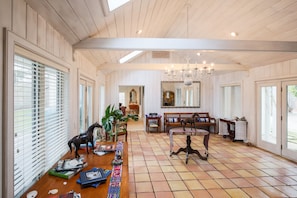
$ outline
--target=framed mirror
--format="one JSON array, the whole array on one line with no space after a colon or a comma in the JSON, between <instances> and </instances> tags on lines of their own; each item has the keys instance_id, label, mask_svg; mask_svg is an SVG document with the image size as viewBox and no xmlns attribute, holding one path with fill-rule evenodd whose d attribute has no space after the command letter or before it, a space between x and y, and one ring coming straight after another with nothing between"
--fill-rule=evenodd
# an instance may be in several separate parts
<instances>
[{"instance_id":1,"label":"framed mirror","mask_svg":"<svg viewBox=\"0 0 297 198\"><path fill-rule=\"evenodd\" d=\"M200 106L200 93L201 85L200 81L193 81L192 85L189 86L185 85L183 81L161 81L161 108L199 108Z\"/></svg>"},{"instance_id":2,"label":"framed mirror","mask_svg":"<svg viewBox=\"0 0 297 198\"><path fill-rule=\"evenodd\" d=\"M133 88L130 92L130 98L129 103L132 104L137 104L137 93Z\"/></svg>"}]
</instances>

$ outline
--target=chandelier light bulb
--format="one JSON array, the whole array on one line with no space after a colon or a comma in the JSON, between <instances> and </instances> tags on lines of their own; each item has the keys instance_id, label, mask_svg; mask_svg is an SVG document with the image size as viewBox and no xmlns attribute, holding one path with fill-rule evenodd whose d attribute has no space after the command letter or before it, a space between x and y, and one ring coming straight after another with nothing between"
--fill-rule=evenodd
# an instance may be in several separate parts
<instances>
[{"instance_id":1,"label":"chandelier light bulb","mask_svg":"<svg viewBox=\"0 0 297 198\"><path fill-rule=\"evenodd\" d=\"M142 29L140 29L135 32L139 35L142 33Z\"/></svg>"},{"instance_id":2,"label":"chandelier light bulb","mask_svg":"<svg viewBox=\"0 0 297 198\"><path fill-rule=\"evenodd\" d=\"M238 35L239 34L235 32L231 32L230 35L233 37L237 37Z\"/></svg>"}]
</instances>

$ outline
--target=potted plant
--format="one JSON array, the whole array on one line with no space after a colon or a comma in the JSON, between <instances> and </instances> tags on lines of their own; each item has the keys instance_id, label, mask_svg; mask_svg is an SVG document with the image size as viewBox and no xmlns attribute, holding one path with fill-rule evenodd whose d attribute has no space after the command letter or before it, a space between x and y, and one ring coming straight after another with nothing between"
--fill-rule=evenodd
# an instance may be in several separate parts
<instances>
[{"instance_id":1,"label":"potted plant","mask_svg":"<svg viewBox=\"0 0 297 198\"><path fill-rule=\"evenodd\" d=\"M128 120L131 119L135 121L139 120L138 119L138 115L133 115L129 114L127 115L123 115L122 111L119 109L115 109L114 105L112 106L110 105L109 104L105 110L105 115L102 117L101 122L102 120L102 125L103 127L110 137L115 136L113 135L117 136L117 129L116 127L119 123L123 122L127 123Z\"/></svg>"}]
</instances>

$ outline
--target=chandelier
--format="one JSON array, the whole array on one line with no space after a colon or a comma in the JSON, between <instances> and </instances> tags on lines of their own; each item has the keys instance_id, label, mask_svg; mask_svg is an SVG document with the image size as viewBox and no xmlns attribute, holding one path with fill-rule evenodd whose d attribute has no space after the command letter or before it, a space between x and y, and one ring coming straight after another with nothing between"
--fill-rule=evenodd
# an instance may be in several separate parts
<instances>
[{"instance_id":1,"label":"chandelier","mask_svg":"<svg viewBox=\"0 0 297 198\"><path fill-rule=\"evenodd\" d=\"M187 55L186 60L187 64L186 67L178 70L174 68L174 65L171 66L171 68L165 70L165 75L167 75L168 80L182 80L184 83L184 85L188 86L192 85L193 81L199 80L203 77L210 76L214 71L214 65L213 63L209 64L206 64L206 60L201 63L203 64L198 67L197 62L194 68L191 68L190 59L189 55L188 57ZM189 20L188 11L189 7L189 3L187 1L186 8L187 8L186 13L186 36L188 39L189 35L188 37L189 30L188 32L189 26L188 22ZM197 53L198 56L200 56L200 53Z\"/></svg>"},{"instance_id":2,"label":"chandelier","mask_svg":"<svg viewBox=\"0 0 297 198\"><path fill-rule=\"evenodd\" d=\"M211 76L214 72L214 65L213 63L207 64L206 61L203 61L201 65L195 64L195 66L193 67L191 67L190 60L187 56L186 60L187 62L186 66L180 69L176 69L174 65L171 65L171 67L166 69L165 72L165 74L167 78L167 80L182 81L184 82L184 85L188 86L192 85L193 81L202 80L200 79L205 78Z\"/></svg>"}]
</instances>

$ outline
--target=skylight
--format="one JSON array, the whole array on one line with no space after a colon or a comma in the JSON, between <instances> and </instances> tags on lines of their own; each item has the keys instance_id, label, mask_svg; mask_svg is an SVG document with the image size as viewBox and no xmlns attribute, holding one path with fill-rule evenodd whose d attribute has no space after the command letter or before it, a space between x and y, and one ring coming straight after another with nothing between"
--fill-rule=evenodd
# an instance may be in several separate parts
<instances>
[{"instance_id":1,"label":"skylight","mask_svg":"<svg viewBox=\"0 0 297 198\"><path fill-rule=\"evenodd\" d=\"M121 64L126 62L130 60L143 52L144 51L136 51L138 50L134 51L125 56L119 60L119 64L120 62Z\"/></svg>"},{"instance_id":2,"label":"skylight","mask_svg":"<svg viewBox=\"0 0 297 198\"><path fill-rule=\"evenodd\" d=\"M110 12L116 9L130 1L131 0L107 0L109 9Z\"/></svg>"}]
</instances>

